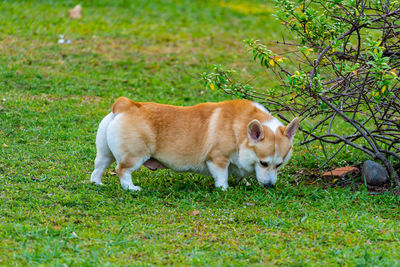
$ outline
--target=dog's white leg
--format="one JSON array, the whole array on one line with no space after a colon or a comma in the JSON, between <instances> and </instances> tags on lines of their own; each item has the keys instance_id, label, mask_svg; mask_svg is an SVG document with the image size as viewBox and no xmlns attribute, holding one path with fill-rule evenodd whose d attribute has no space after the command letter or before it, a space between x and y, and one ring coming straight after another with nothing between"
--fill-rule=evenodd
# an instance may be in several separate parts
<instances>
[{"instance_id":1,"label":"dog's white leg","mask_svg":"<svg viewBox=\"0 0 400 267\"><path fill-rule=\"evenodd\" d=\"M137 163L132 167L130 167L134 164L119 163L116 169L117 173L120 178L121 185L123 189L134 191L139 191L142 189L138 186L135 186L132 181L131 173L136 170L140 168L140 166L150 157L146 157L135 161L133 161Z\"/></svg>"},{"instance_id":2,"label":"dog's white leg","mask_svg":"<svg viewBox=\"0 0 400 267\"><path fill-rule=\"evenodd\" d=\"M92 173L90 181L93 183L100 185L102 185L101 178L106 168L110 166L112 162L114 162L115 159L112 157L102 155L98 154L96 157L95 162L95 168L93 172Z\"/></svg>"},{"instance_id":3,"label":"dog's white leg","mask_svg":"<svg viewBox=\"0 0 400 267\"><path fill-rule=\"evenodd\" d=\"M114 157L108 145L107 140L107 128L110 122L113 120L114 116L111 112L102 120L99 126L96 137L96 145L97 153L95 161L95 168L91 176L90 182L101 185L101 177L106 169L108 167L115 161Z\"/></svg>"},{"instance_id":4,"label":"dog's white leg","mask_svg":"<svg viewBox=\"0 0 400 267\"><path fill-rule=\"evenodd\" d=\"M135 191L139 191L142 189L138 186L136 186L132 183L132 179L131 174L134 169L130 169L130 170L125 171L120 180L122 188L128 190Z\"/></svg>"},{"instance_id":5,"label":"dog's white leg","mask_svg":"<svg viewBox=\"0 0 400 267\"><path fill-rule=\"evenodd\" d=\"M220 188L225 191L228 187L228 168L226 167L221 167L211 161L207 161L207 165L209 170L215 181L215 186Z\"/></svg>"}]
</instances>

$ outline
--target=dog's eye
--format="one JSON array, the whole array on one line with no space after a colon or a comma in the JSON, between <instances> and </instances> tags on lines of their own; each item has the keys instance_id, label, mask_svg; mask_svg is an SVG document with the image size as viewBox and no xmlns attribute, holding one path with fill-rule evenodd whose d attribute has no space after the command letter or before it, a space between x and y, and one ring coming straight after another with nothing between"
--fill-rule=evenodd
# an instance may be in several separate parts
<instances>
[{"instance_id":1,"label":"dog's eye","mask_svg":"<svg viewBox=\"0 0 400 267\"><path fill-rule=\"evenodd\" d=\"M269 166L268 162L260 161L260 164L264 167L268 167Z\"/></svg>"}]
</instances>

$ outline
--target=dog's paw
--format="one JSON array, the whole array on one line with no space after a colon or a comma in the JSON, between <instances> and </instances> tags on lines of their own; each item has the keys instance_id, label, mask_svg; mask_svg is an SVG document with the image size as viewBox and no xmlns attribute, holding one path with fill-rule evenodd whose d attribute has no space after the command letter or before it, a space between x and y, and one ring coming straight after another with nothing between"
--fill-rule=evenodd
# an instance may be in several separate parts
<instances>
[{"instance_id":1,"label":"dog's paw","mask_svg":"<svg viewBox=\"0 0 400 267\"><path fill-rule=\"evenodd\" d=\"M141 187L137 186L132 186L128 188L128 190L133 191L141 191L142 190Z\"/></svg>"},{"instance_id":2,"label":"dog's paw","mask_svg":"<svg viewBox=\"0 0 400 267\"><path fill-rule=\"evenodd\" d=\"M227 191L229 187L224 185L219 185L221 186L216 186L216 188L221 190L222 191Z\"/></svg>"},{"instance_id":3,"label":"dog's paw","mask_svg":"<svg viewBox=\"0 0 400 267\"><path fill-rule=\"evenodd\" d=\"M104 185L101 181L91 180L90 183L97 185L102 186Z\"/></svg>"},{"instance_id":4,"label":"dog's paw","mask_svg":"<svg viewBox=\"0 0 400 267\"><path fill-rule=\"evenodd\" d=\"M136 186L132 184L128 185L124 185L123 188L123 189L131 191L141 191L141 188L138 186Z\"/></svg>"}]
</instances>

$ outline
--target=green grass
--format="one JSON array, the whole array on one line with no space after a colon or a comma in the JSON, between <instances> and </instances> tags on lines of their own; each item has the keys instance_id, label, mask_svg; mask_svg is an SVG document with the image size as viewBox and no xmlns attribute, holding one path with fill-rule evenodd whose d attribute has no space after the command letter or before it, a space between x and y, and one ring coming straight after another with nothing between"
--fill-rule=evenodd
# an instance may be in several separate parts
<instances>
[{"instance_id":1,"label":"green grass","mask_svg":"<svg viewBox=\"0 0 400 267\"><path fill-rule=\"evenodd\" d=\"M295 169L318 166L315 157L324 159L319 147L310 147L314 156L304 148L296 147L296 152L288 167L280 174L276 189L265 190L255 185L248 187L230 181L232 186L226 193L213 188L213 178L167 171L151 172L143 169L133 174L133 182L144 190L136 193L123 191L111 167L104 178L105 186L99 187L88 183L95 155L95 136L98 124L109 111L113 100L122 95L138 100L184 105L229 99L227 95L205 88L197 78L215 63L240 69L242 79L262 74L261 78L254 81L255 87L264 88L274 85L273 78L252 62L242 44L242 39L251 38L274 41L283 31L273 17L273 5L258 1L83 1L83 19L76 21L66 18L66 11L79 2L73 1L8 1L0 2L0 265L161 265L326 265L400 266L399 197L389 194L374 195L365 190L357 191L308 185L308 177L294 177ZM335 162L350 160L357 161L357 155L350 150ZM71 44L57 45L58 34L64 34ZM200 211L199 215L190 215L194 211Z\"/></svg>"}]
</instances>

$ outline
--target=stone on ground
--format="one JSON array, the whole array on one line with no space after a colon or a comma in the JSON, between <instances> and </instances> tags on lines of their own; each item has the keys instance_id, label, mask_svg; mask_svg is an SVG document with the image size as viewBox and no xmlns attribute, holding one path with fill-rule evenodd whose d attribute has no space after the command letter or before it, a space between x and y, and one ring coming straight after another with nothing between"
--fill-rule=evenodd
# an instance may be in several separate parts
<instances>
[{"instance_id":1,"label":"stone on ground","mask_svg":"<svg viewBox=\"0 0 400 267\"><path fill-rule=\"evenodd\" d=\"M364 176L367 183L374 186L381 185L387 182L388 180L388 173L386 169L381 165L371 160L369 160L364 162L361 173L362 174L362 178L364 181Z\"/></svg>"}]
</instances>

